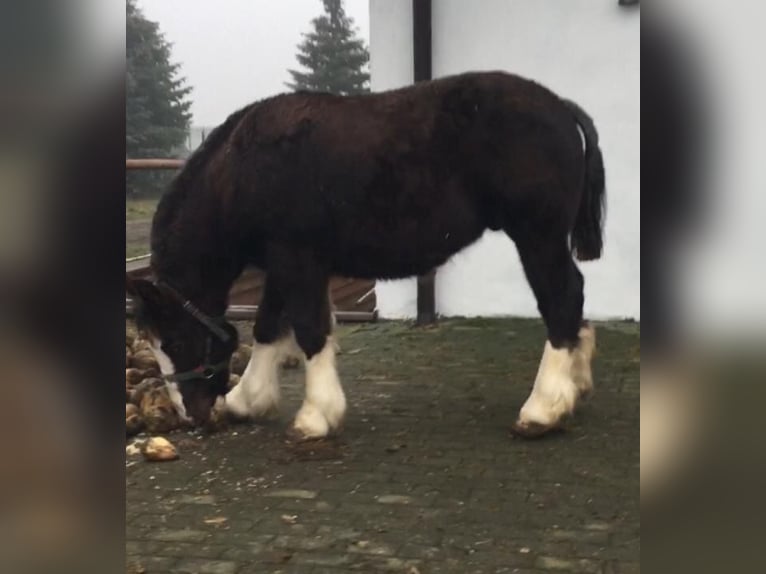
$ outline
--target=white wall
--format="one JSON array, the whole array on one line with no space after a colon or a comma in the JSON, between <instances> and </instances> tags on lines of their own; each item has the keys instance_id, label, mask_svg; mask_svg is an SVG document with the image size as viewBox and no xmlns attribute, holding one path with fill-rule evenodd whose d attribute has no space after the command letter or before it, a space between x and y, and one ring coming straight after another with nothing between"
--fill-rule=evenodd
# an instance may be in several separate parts
<instances>
[{"instance_id":1,"label":"white wall","mask_svg":"<svg viewBox=\"0 0 766 574\"><path fill-rule=\"evenodd\" d=\"M463 0L434 0L433 5L433 77L473 70L503 69L537 80L556 92L579 103L593 117L599 132L606 167L608 209L605 232L605 254L599 261L579 265L585 277L585 314L591 318L640 317L640 11L618 7L616 0L482 0L474 3ZM460 253L439 269L436 281L437 312L444 315L505 315L538 316L537 308L512 243L504 234L488 232L479 242ZM411 0L370 0L372 90L382 90L412 82ZM378 307L383 317L413 317L416 299L414 279L403 282L379 282L377 290Z\"/></svg>"},{"instance_id":2,"label":"white wall","mask_svg":"<svg viewBox=\"0 0 766 574\"><path fill-rule=\"evenodd\" d=\"M370 60L371 90L379 91L410 85L413 81L413 56L411 0L370 0ZM380 316L388 318L414 317L416 313L416 278L399 281L379 281L376 285L376 297Z\"/></svg>"}]
</instances>

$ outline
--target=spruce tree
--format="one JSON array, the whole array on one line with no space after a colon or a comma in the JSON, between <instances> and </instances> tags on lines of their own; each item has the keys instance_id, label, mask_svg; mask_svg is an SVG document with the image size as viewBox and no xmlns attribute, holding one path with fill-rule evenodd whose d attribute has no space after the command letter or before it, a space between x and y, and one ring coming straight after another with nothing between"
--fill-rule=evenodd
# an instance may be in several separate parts
<instances>
[{"instance_id":1,"label":"spruce tree","mask_svg":"<svg viewBox=\"0 0 766 574\"><path fill-rule=\"evenodd\" d=\"M185 79L179 75L180 65L171 63L171 47L160 31L158 24L146 19L133 0L126 0L126 157L169 157L183 153L191 116L189 95L191 88L185 85ZM152 172L130 174L128 191L158 191L171 174Z\"/></svg>"},{"instance_id":2,"label":"spruce tree","mask_svg":"<svg viewBox=\"0 0 766 574\"><path fill-rule=\"evenodd\" d=\"M341 0L323 0L324 14L312 20L313 31L303 34L304 39L298 46L297 60L306 71L288 70L292 77L292 81L285 84L293 90L301 90L327 92L343 95L364 93L369 91L369 74L366 70L369 54L363 40L356 37L356 30L353 26L353 20L346 15Z\"/></svg>"}]
</instances>

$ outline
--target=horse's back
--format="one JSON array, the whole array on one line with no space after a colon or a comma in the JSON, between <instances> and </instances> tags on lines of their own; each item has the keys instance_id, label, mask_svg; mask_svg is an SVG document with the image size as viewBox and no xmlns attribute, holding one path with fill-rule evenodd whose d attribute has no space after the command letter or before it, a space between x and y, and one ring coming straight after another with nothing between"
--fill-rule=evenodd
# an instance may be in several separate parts
<instances>
[{"instance_id":1,"label":"horse's back","mask_svg":"<svg viewBox=\"0 0 766 574\"><path fill-rule=\"evenodd\" d=\"M388 153L396 152L396 142L405 147L426 143L436 144L435 138L447 136L449 131L462 132L478 119L503 122L522 116L539 121L547 121L555 107L561 107L558 98L545 87L519 76L502 72L472 72L383 92L346 96L302 91L275 96L255 105L231 136L236 149L264 153L273 145L281 142L283 151L292 142L310 140L314 146L330 145L322 149L323 154L358 154L379 152L382 145ZM486 122L478 122L480 126L487 127Z\"/></svg>"},{"instance_id":2,"label":"horse's back","mask_svg":"<svg viewBox=\"0 0 766 574\"><path fill-rule=\"evenodd\" d=\"M236 172L242 224L255 227L257 237L279 242L303 240L337 260L337 272L360 276L407 276L440 264L479 237L486 228L502 228L504 219L512 209L513 195L549 176L550 136L562 122L559 98L544 88L520 77L502 73L472 73L382 93L345 97L326 94L296 93L275 97L253 108L232 135L230 162ZM367 270L365 262L376 262Z\"/></svg>"}]
</instances>

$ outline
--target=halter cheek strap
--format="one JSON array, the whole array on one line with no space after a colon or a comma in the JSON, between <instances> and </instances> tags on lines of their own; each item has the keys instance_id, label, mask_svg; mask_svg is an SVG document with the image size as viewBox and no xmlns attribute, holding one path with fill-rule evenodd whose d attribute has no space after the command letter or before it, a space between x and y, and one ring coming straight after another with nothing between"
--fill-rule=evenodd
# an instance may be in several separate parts
<instances>
[{"instance_id":1,"label":"halter cheek strap","mask_svg":"<svg viewBox=\"0 0 766 574\"><path fill-rule=\"evenodd\" d=\"M225 370L229 367L229 361L224 361L214 365L207 364L201 365L192 370L177 374L164 375L164 379L169 382L180 382L192 380L208 380L212 379L214 375Z\"/></svg>"},{"instance_id":2,"label":"halter cheek strap","mask_svg":"<svg viewBox=\"0 0 766 574\"><path fill-rule=\"evenodd\" d=\"M192 380L199 380L208 381L212 379L216 374L225 370L229 367L229 361L223 361L216 364L211 364L210 359L212 343L212 337L208 336L206 340L206 348L204 362L194 369L180 373L174 374L162 375L166 382L180 382Z\"/></svg>"},{"instance_id":3,"label":"halter cheek strap","mask_svg":"<svg viewBox=\"0 0 766 574\"><path fill-rule=\"evenodd\" d=\"M210 364L210 358L212 343L211 337L207 336L204 363L189 371L175 374L163 375L164 379L169 382L180 382L192 380L210 380L218 373L226 370L229 366L229 361L225 361L215 364ZM230 334L218 324L216 320L203 312L189 300L184 298L178 291L164 281L156 281L155 285L161 286L173 295L181 304L183 309L207 328L210 333L223 342L228 342L231 338Z\"/></svg>"},{"instance_id":4,"label":"halter cheek strap","mask_svg":"<svg viewBox=\"0 0 766 574\"><path fill-rule=\"evenodd\" d=\"M190 302L191 301L185 300L182 305L183 309L205 326L210 332L223 342L227 342L230 338L229 334L215 322L215 320L206 315Z\"/></svg>"},{"instance_id":5,"label":"halter cheek strap","mask_svg":"<svg viewBox=\"0 0 766 574\"><path fill-rule=\"evenodd\" d=\"M228 332L219 325L217 321L202 311L182 295L174 288L165 281L157 280L154 285L163 287L177 299L181 304L184 310L202 324L222 342L228 342L231 337Z\"/></svg>"}]
</instances>

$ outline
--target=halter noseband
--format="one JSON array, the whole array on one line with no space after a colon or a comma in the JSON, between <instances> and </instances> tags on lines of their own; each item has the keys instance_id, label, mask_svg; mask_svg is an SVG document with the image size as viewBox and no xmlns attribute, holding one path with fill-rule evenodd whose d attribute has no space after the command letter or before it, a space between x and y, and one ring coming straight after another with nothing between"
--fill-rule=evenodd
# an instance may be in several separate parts
<instances>
[{"instance_id":1,"label":"halter noseband","mask_svg":"<svg viewBox=\"0 0 766 574\"><path fill-rule=\"evenodd\" d=\"M230 334L218 324L216 320L202 311L189 300L184 297L174 288L164 281L157 280L154 284L167 290L176 299L180 302L184 310L204 326L210 333L206 340L206 349L204 362L192 370L176 374L162 375L167 382L179 382L191 380L210 380L216 374L228 368L229 364L228 360L215 364L210 364L210 356L212 344L211 334L224 343L228 342L231 338Z\"/></svg>"}]
</instances>

